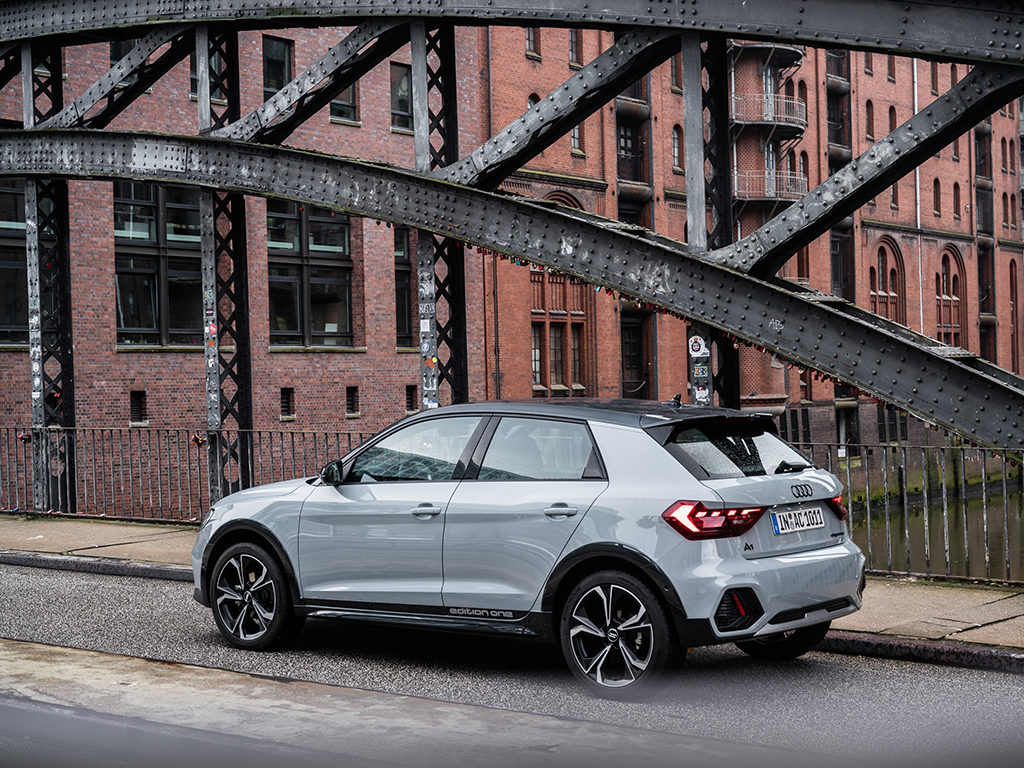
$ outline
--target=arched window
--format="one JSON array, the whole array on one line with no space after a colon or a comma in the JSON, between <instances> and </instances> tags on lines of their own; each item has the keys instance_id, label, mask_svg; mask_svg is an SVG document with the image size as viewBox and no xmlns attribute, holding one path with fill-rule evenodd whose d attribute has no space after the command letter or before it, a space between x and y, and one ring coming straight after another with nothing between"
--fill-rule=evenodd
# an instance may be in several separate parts
<instances>
[{"instance_id":1,"label":"arched window","mask_svg":"<svg viewBox=\"0 0 1024 768\"><path fill-rule=\"evenodd\" d=\"M960 136L954 139L952 146L952 159L955 161L959 161L960 157Z\"/></svg>"},{"instance_id":2,"label":"arched window","mask_svg":"<svg viewBox=\"0 0 1024 768\"><path fill-rule=\"evenodd\" d=\"M1009 227L1009 204L1008 195L1004 192L1002 195L1002 225L1005 229Z\"/></svg>"},{"instance_id":3,"label":"arched window","mask_svg":"<svg viewBox=\"0 0 1024 768\"><path fill-rule=\"evenodd\" d=\"M939 78L939 66L937 61L932 61L930 66L931 88L932 94L939 94L939 86L938 82Z\"/></svg>"},{"instance_id":4,"label":"arched window","mask_svg":"<svg viewBox=\"0 0 1024 768\"><path fill-rule=\"evenodd\" d=\"M952 64L950 68L951 87L956 85L959 81L957 68L957 64Z\"/></svg>"},{"instance_id":5,"label":"arched window","mask_svg":"<svg viewBox=\"0 0 1024 768\"><path fill-rule=\"evenodd\" d=\"M874 140L875 131L874 116L874 108L871 100L867 100L865 107L865 126L866 138L870 140Z\"/></svg>"},{"instance_id":6,"label":"arched window","mask_svg":"<svg viewBox=\"0 0 1024 768\"><path fill-rule=\"evenodd\" d=\"M1017 229L1017 199L1015 194L1011 194L1010 199L1010 221L1011 229Z\"/></svg>"},{"instance_id":7,"label":"arched window","mask_svg":"<svg viewBox=\"0 0 1024 768\"><path fill-rule=\"evenodd\" d=\"M674 169L681 170L684 166L682 129L679 125L675 125L672 130L672 157Z\"/></svg>"},{"instance_id":8,"label":"arched window","mask_svg":"<svg viewBox=\"0 0 1024 768\"><path fill-rule=\"evenodd\" d=\"M1011 363L1013 372L1020 373L1020 346L1018 313L1019 309L1019 301L1017 269L1015 260L1011 260L1009 268L1009 280L1010 306L1009 310L1011 345Z\"/></svg>"},{"instance_id":9,"label":"arched window","mask_svg":"<svg viewBox=\"0 0 1024 768\"><path fill-rule=\"evenodd\" d=\"M936 338L944 343L956 346L962 346L962 329L965 325L964 316L966 309L966 302L961 295L961 284L960 273L962 269L958 255L954 252L948 250L942 254L940 273L936 275Z\"/></svg>"},{"instance_id":10,"label":"arched window","mask_svg":"<svg viewBox=\"0 0 1024 768\"><path fill-rule=\"evenodd\" d=\"M896 110L894 106L890 106L888 114L889 114L889 133L895 132L897 125L897 115Z\"/></svg>"},{"instance_id":11,"label":"arched window","mask_svg":"<svg viewBox=\"0 0 1024 768\"><path fill-rule=\"evenodd\" d=\"M795 152L791 149L787 154L787 170L791 177L795 177L797 172L797 162Z\"/></svg>"},{"instance_id":12,"label":"arched window","mask_svg":"<svg viewBox=\"0 0 1024 768\"><path fill-rule=\"evenodd\" d=\"M806 105L807 99L807 88L805 80L800 80L798 84L798 90L797 95L800 100Z\"/></svg>"},{"instance_id":13,"label":"arched window","mask_svg":"<svg viewBox=\"0 0 1024 768\"><path fill-rule=\"evenodd\" d=\"M936 216L941 216L942 211L941 188L940 180L937 177L933 182L933 211Z\"/></svg>"},{"instance_id":14,"label":"arched window","mask_svg":"<svg viewBox=\"0 0 1024 768\"><path fill-rule=\"evenodd\" d=\"M899 252L894 243L888 240L878 248L876 254L876 264L869 268L870 308L874 314L903 324L905 308L904 303L905 287L902 262Z\"/></svg>"},{"instance_id":15,"label":"arched window","mask_svg":"<svg viewBox=\"0 0 1024 768\"><path fill-rule=\"evenodd\" d=\"M1009 169L1011 174L1015 174L1017 169L1017 151L1015 142L1012 138L1009 143Z\"/></svg>"},{"instance_id":16,"label":"arched window","mask_svg":"<svg viewBox=\"0 0 1024 768\"><path fill-rule=\"evenodd\" d=\"M895 56L891 55L888 55L887 60L887 75L889 80L895 82L896 78L896 69Z\"/></svg>"},{"instance_id":17,"label":"arched window","mask_svg":"<svg viewBox=\"0 0 1024 768\"><path fill-rule=\"evenodd\" d=\"M808 154L805 152L801 152L800 157L800 165L799 172L805 181L809 181L809 163Z\"/></svg>"},{"instance_id":18,"label":"arched window","mask_svg":"<svg viewBox=\"0 0 1024 768\"><path fill-rule=\"evenodd\" d=\"M784 88L784 92L786 97L792 101L795 97L795 86L793 80L790 78L786 80Z\"/></svg>"},{"instance_id":19,"label":"arched window","mask_svg":"<svg viewBox=\"0 0 1024 768\"><path fill-rule=\"evenodd\" d=\"M953 190L953 216L955 220L961 220L961 195L960 188L958 183L954 183Z\"/></svg>"},{"instance_id":20,"label":"arched window","mask_svg":"<svg viewBox=\"0 0 1024 768\"><path fill-rule=\"evenodd\" d=\"M1001 154L1001 169L1003 173L1007 173L1008 169L1007 145L1007 141L1004 136L1001 140L1000 150Z\"/></svg>"},{"instance_id":21,"label":"arched window","mask_svg":"<svg viewBox=\"0 0 1024 768\"><path fill-rule=\"evenodd\" d=\"M531 93L528 98L528 108L532 109L539 103L540 97L535 93Z\"/></svg>"}]
</instances>

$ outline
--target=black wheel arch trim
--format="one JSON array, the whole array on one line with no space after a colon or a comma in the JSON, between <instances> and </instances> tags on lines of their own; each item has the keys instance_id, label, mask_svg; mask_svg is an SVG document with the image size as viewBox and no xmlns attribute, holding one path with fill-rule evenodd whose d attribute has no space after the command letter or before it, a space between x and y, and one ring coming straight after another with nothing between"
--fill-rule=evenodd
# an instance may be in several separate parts
<instances>
[{"instance_id":1,"label":"black wheel arch trim","mask_svg":"<svg viewBox=\"0 0 1024 768\"><path fill-rule=\"evenodd\" d=\"M209 605L209 583L210 553L216 550L220 542L229 535L241 532L251 534L246 540L256 544L268 546L280 565L288 582L292 606L300 601L298 582L290 560L277 537L265 526L255 521L243 519L227 523L214 533L204 549L201 568L201 577L196 599L204 605Z\"/></svg>"},{"instance_id":2,"label":"black wheel arch trim","mask_svg":"<svg viewBox=\"0 0 1024 768\"><path fill-rule=\"evenodd\" d=\"M565 577L574 569L590 560L611 558L619 560L641 571L657 588L659 594L673 613L677 622L687 619L685 609L673 584L657 564L644 554L626 545L608 542L585 545L571 552L557 564L548 578L541 599L541 611L548 613L553 612L555 599Z\"/></svg>"}]
</instances>

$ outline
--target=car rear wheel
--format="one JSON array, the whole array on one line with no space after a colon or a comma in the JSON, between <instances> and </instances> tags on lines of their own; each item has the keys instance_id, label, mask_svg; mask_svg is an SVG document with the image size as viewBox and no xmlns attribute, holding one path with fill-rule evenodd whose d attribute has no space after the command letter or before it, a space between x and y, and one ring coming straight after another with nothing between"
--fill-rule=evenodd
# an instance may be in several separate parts
<instances>
[{"instance_id":1,"label":"car rear wheel","mask_svg":"<svg viewBox=\"0 0 1024 768\"><path fill-rule=\"evenodd\" d=\"M219 630L229 642L239 648L252 649L267 648L290 637L300 627L300 621L293 616L287 581L275 558L260 546L250 543L240 543L231 546L220 555L213 569L209 591L215 622Z\"/></svg>"},{"instance_id":2,"label":"car rear wheel","mask_svg":"<svg viewBox=\"0 0 1024 768\"><path fill-rule=\"evenodd\" d=\"M763 660L780 661L792 660L804 654L818 646L826 636L830 626L830 621L789 631L777 635L746 641L736 642L737 647L752 657Z\"/></svg>"},{"instance_id":3,"label":"car rear wheel","mask_svg":"<svg viewBox=\"0 0 1024 768\"><path fill-rule=\"evenodd\" d=\"M618 571L601 571L584 578L570 593L563 607L559 633L563 654L574 676L599 696L610 698L630 698L645 691L660 674L669 655L671 639L668 621L663 607L653 592L639 579L627 573Z\"/></svg>"}]
</instances>

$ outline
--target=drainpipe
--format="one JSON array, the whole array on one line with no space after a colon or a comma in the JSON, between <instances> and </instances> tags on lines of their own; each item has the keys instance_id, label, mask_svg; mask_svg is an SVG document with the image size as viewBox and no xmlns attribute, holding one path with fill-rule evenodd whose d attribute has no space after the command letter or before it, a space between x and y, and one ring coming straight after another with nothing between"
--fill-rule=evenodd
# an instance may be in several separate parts
<instances>
[{"instance_id":1,"label":"drainpipe","mask_svg":"<svg viewBox=\"0 0 1024 768\"><path fill-rule=\"evenodd\" d=\"M492 256L492 295L494 334L494 352L495 356L494 369L494 385L495 399L501 400L502 396L502 377L500 357L499 327L499 298L498 277L499 261L495 252ZM491 27L487 25L485 43L485 59L487 63L487 137L493 136L492 68L491 57Z\"/></svg>"},{"instance_id":2,"label":"drainpipe","mask_svg":"<svg viewBox=\"0 0 1024 768\"><path fill-rule=\"evenodd\" d=\"M921 203L920 166L916 166L914 171L915 177L915 222L917 234L918 279L919 293L919 332L924 335L923 298L923 242L921 228ZM913 114L917 114L919 110L918 83L918 62L915 57L912 61L913 105Z\"/></svg>"}]
</instances>

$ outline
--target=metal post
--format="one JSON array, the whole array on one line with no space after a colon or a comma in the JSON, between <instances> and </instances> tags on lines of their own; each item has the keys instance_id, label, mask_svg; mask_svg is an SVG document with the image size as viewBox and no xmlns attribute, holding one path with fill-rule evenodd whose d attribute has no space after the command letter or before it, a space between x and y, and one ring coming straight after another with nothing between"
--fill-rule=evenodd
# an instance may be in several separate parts
<instances>
[{"instance_id":1,"label":"metal post","mask_svg":"<svg viewBox=\"0 0 1024 768\"><path fill-rule=\"evenodd\" d=\"M209 483L211 501L252 484L252 402L247 253L246 249L244 196L237 194L227 194L203 189L200 194L201 246L203 293L203 311ZM239 71L237 33L219 30L211 35L206 25L199 25L195 34L197 70L198 121L200 133L218 128L238 119L240 112ZM227 97L227 105L214 105L211 97L215 91ZM225 431L233 423L235 430ZM220 340L228 341L222 348Z\"/></svg>"},{"instance_id":2,"label":"metal post","mask_svg":"<svg viewBox=\"0 0 1024 768\"><path fill-rule=\"evenodd\" d=\"M467 358L464 248L461 243L449 238L439 238L421 229L418 234L417 263L420 333L422 403L424 408L436 408L440 401L440 384L448 383L452 403L466 402L468 398L468 362ZM459 159L454 34L454 28L449 24L429 29L420 21L411 24L413 114L417 170L422 173L451 165ZM447 310L439 320L437 300L442 300ZM437 107L431 108L431 94Z\"/></svg>"},{"instance_id":3,"label":"metal post","mask_svg":"<svg viewBox=\"0 0 1024 768\"><path fill-rule=\"evenodd\" d=\"M67 182L58 179L44 178L25 182L26 263L28 287L29 349L32 389L33 507L41 511L55 509L75 513L77 484L73 430L75 426L73 352L70 292L70 263L68 243L68 201ZM26 42L21 48L24 127L30 128L59 112L63 105L62 50L56 45L34 47Z\"/></svg>"}]
</instances>

